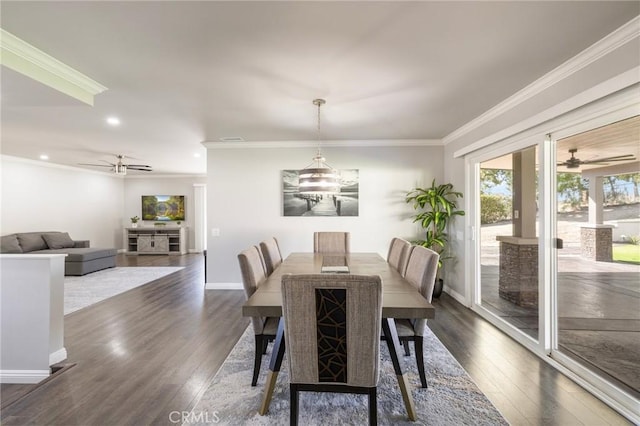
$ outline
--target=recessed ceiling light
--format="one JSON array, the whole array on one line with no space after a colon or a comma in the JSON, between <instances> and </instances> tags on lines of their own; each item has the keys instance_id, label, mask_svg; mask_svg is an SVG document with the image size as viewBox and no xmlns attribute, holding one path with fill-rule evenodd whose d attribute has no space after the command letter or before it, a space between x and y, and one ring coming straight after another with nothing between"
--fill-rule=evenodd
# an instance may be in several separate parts
<instances>
[{"instance_id":1,"label":"recessed ceiling light","mask_svg":"<svg viewBox=\"0 0 640 426\"><path fill-rule=\"evenodd\" d=\"M114 116L113 116L106 118L107 123L112 126L117 126L121 123L119 118Z\"/></svg>"},{"instance_id":2,"label":"recessed ceiling light","mask_svg":"<svg viewBox=\"0 0 640 426\"><path fill-rule=\"evenodd\" d=\"M222 137L221 136L220 141L225 142L242 142L245 140L241 137Z\"/></svg>"},{"instance_id":3,"label":"recessed ceiling light","mask_svg":"<svg viewBox=\"0 0 640 426\"><path fill-rule=\"evenodd\" d=\"M48 160L49 158L49 156L45 154L42 154L38 157L42 160Z\"/></svg>"},{"instance_id":4,"label":"recessed ceiling light","mask_svg":"<svg viewBox=\"0 0 640 426\"><path fill-rule=\"evenodd\" d=\"M201 156L201 154L199 153L195 153L192 155L196 158L200 158Z\"/></svg>"}]
</instances>

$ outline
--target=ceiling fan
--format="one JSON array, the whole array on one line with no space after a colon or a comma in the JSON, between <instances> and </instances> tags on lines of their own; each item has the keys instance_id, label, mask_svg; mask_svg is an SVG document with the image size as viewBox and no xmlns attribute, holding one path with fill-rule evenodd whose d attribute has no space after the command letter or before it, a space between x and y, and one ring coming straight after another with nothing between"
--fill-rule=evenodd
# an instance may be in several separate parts
<instances>
[{"instance_id":1,"label":"ceiling fan","mask_svg":"<svg viewBox=\"0 0 640 426\"><path fill-rule=\"evenodd\" d=\"M109 167L116 174L122 175L126 175L127 170L147 171L148 172L152 171L152 167L148 165L134 164L124 164L123 161L125 157L124 155L116 155L117 163L111 163L104 160L99 160L108 164L100 164L80 163L79 165L95 166L100 167Z\"/></svg>"},{"instance_id":2,"label":"ceiling fan","mask_svg":"<svg viewBox=\"0 0 640 426\"><path fill-rule=\"evenodd\" d=\"M564 166L569 169L573 168L577 168L583 165L593 164L594 165L605 165L611 162L635 160L634 154L629 154L609 157L605 157L592 160L581 160L573 155L578 152L577 148L573 148L568 150L571 155L571 157L565 161L556 163L559 166Z\"/></svg>"}]
</instances>

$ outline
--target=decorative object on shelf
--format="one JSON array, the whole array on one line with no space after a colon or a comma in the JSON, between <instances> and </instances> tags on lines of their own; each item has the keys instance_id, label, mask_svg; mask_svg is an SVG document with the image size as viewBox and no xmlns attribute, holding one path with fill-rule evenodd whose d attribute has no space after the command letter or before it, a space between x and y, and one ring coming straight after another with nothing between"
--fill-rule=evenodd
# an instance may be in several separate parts
<instances>
[{"instance_id":1,"label":"decorative object on shelf","mask_svg":"<svg viewBox=\"0 0 640 426\"><path fill-rule=\"evenodd\" d=\"M436 185L436 180L434 179L430 188L415 188L406 195L406 203L413 203L414 209L418 212L414 217L414 222L419 222L425 231L425 238L411 242L433 250L440 254L439 266L442 267L442 261L452 257L444 256L448 239L447 228L452 218L456 216L464 216L465 212L457 209L457 199L463 196L461 192L454 191L451 183ZM439 297L442 291L443 281L438 275L434 289L433 297Z\"/></svg>"},{"instance_id":2,"label":"decorative object on shelf","mask_svg":"<svg viewBox=\"0 0 640 426\"><path fill-rule=\"evenodd\" d=\"M107 167L111 168L111 171L118 175L126 175L128 170L133 170L150 172L152 171L152 167L148 165L134 164L124 164L123 161L126 157L123 155L116 155L117 161L116 163L112 163L104 160L99 160L107 163L104 164L79 163L79 165L84 165L100 167Z\"/></svg>"},{"instance_id":3,"label":"decorative object on shelf","mask_svg":"<svg viewBox=\"0 0 640 426\"><path fill-rule=\"evenodd\" d=\"M317 129L318 137L317 135L318 143L317 152L311 164L300 170L298 174L299 183L298 184L300 194L313 195L332 194L340 191L340 177L339 172L327 164L321 152L320 114L320 108L327 102L323 99L316 99L311 102L318 107Z\"/></svg>"},{"instance_id":4,"label":"decorative object on shelf","mask_svg":"<svg viewBox=\"0 0 640 426\"><path fill-rule=\"evenodd\" d=\"M154 222L154 226L157 227L162 227L166 226L166 223L164 222Z\"/></svg>"},{"instance_id":5,"label":"decorative object on shelf","mask_svg":"<svg viewBox=\"0 0 640 426\"><path fill-rule=\"evenodd\" d=\"M137 228L138 224L138 222L140 219L137 215L130 218L131 222L131 227L133 228Z\"/></svg>"}]
</instances>

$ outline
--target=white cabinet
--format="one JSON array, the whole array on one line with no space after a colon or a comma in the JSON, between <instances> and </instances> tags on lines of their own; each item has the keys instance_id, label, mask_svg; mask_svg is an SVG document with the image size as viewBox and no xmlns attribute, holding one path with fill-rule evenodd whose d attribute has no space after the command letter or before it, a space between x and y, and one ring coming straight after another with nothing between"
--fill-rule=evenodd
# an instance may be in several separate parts
<instances>
[{"instance_id":1,"label":"white cabinet","mask_svg":"<svg viewBox=\"0 0 640 426\"><path fill-rule=\"evenodd\" d=\"M186 234L186 227L177 227L163 226L165 227L143 228L125 228L125 248L128 254L164 254L175 255L187 253Z\"/></svg>"}]
</instances>

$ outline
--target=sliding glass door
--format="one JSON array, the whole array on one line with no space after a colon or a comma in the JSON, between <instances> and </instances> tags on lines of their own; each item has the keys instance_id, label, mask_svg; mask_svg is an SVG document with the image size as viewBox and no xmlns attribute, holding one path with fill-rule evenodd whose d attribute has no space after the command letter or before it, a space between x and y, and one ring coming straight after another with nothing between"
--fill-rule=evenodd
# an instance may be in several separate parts
<instances>
[{"instance_id":1,"label":"sliding glass door","mask_svg":"<svg viewBox=\"0 0 640 426\"><path fill-rule=\"evenodd\" d=\"M557 163L556 173L557 191L555 225L557 236L563 241L562 248L555 250L556 276L557 314L554 324L557 340L553 353L556 358L578 370L586 370L591 374L612 384L624 392L636 397L640 396L640 193L640 168L637 161L640 142L640 115L558 139L555 144Z\"/></svg>"},{"instance_id":2,"label":"sliding glass door","mask_svg":"<svg viewBox=\"0 0 640 426\"><path fill-rule=\"evenodd\" d=\"M525 138L471 154L466 158L470 174L467 189L471 203L468 221L474 239L469 245L474 265L469 269L473 309L516 340L625 412L637 414L640 395L640 161L640 116L628 113L627 109L548 133L543 128Z\"/></svg>"}]
</instances>

